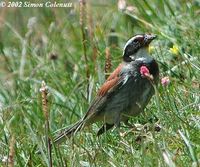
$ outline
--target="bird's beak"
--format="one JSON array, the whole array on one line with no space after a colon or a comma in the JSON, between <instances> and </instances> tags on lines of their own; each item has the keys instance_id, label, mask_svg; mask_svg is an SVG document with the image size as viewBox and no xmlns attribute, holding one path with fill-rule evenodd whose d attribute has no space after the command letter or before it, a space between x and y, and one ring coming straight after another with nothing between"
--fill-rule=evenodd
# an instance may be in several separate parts
<instances>
[{"instance_id":1,"label":"bird's beak","mask_svg":"<svg viewBox=\"0 0 200 167\"><path fill-rule=\"evenodd\" d=\"M156 38L157 38L157 36L153 34L146 34L145 37L144 41L146 45L149 45L151 42L152 41Z\"/></svg>"}]
</instances>

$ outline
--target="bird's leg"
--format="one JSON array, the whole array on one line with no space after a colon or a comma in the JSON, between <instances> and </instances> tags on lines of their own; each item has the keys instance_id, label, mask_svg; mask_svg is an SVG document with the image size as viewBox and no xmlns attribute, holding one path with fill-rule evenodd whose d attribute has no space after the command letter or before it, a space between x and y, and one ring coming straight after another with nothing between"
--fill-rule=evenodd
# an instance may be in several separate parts
<instances>
[{"instance_id":1,"label":"bird's leg","mask_svg":"<svg viewBox=\"0 0 200 167\"><path fill-rule=\"evenodd\" d=\"M128 120L126 120L125 122L124 120L124 124L127 125L125 127L133 129L136 129L136 126L135 125L128 122Z\"/></svg>"},{"instance_id":2,"label":"bird's leg","mask_svg":"<svg viewBox=\"0 0 200 167\"><path fill-rule=\"evenodd\" d=\"M120 125L122 125L120 123L121 119L121 115L120 114L118 115L117 116L115 120L115 126L120 137L123 136L124 133L123 130L120 129Z\"/></svg>"},{"instance_id":3,"label":"bird's leg","mask_svg":"<svg viewBox=\"0 0 200 167\"><path fill-rule=\"evenodd\" d=\"M130 124L128 121L128 119L124 121L125 126L123 127L128 128L129 128L129 130L124 132L120 134L122 138L123 137L124 137L131 132L136 131L137 131L137 127L133 124Z\"/></svg>"},{"instance_id":4,"label":"bird's leg","mask_svg":"<svg viewBox=\"0 0 200 167\"><path fill-rule=\"evenodd\" d=\"M97 133L97 137L98 136L102 134L110 129L115 125L113 124L111 124L105 123L99 130Z\"/></svg>"},{"instance_id":5,"label":"bird's leg","mask_svg":"<svg viewBox=\"0 0 200 167\"><path fill-rule=\"evenodd\" d=\"M120 119L121 115L119 114L117 115L116 115L115 119L115 123L114 123L116 128L120 128Z\"/></svg>"}]
</instances>

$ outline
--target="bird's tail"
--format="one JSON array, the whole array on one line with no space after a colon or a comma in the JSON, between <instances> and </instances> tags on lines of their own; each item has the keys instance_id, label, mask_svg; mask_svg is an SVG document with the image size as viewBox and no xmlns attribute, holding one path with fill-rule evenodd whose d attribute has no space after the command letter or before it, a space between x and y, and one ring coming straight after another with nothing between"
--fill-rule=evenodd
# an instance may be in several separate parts
<instances>
[{"instance_id":1,"label":"bird's tail","mask_svg":"<svg viewBox=\"0 0 200 167\"><path fill-rule=\"evenodd\" d=\"M83 128L84 124L84 121L82 120L80 120L71 127L66 129L57 136L55 137L53 141L54 141L55 144L59 144L64 141L68 138L69 138L75 133L79 131Z\"/></svg>"}]
</instances>

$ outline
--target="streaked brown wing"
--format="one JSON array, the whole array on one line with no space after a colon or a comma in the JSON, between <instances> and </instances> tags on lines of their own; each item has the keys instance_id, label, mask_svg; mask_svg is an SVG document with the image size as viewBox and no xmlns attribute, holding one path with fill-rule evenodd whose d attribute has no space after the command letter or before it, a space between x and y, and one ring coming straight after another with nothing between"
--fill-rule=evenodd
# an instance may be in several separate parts
<instances>
[{"instance_id":1,"label":"streaked brown wing","mask_svg":"<svg viewBox=\"0 0 200 167\"><path fill-rule=\"evenodd\" d=\"M97 94L99 96L104 96L110 89L114 87L114 85L116 85L119 80L119 75L123 65L122 62L111 74L107 79L103 85L102 85Z\"/></svg>"},{"instance_id":2,"label":"streaked brown wing","mask_svg":"<svg viewBox=\"0 0 200 167\"><path fill-rule=\"evenodd\" d=\"M117 68L112 72L105 82L109 81L113 79L118 76L121 71L122 68L124 64L122 63L120 64L119 64Z\"/></svg>"},{"instance_id":3,"label":"streaked brown wing","mask_svg":"<svg viewBox=\"0 0 200 167\"><path fill-rule=\"evenodd\" d=\"M102 85L97 94L97 96L92 103L89 108L88 111L85 116L84 119L88 119L89 118L98 111L96 111L97 109L100 110L104 107L106 103L105 103L108 96L115 90L123 83L123 79L124 78L120 77L120 73L123 66L123 64L120 64L107 79L103 85Z\"/></svg>"}]
</instances>

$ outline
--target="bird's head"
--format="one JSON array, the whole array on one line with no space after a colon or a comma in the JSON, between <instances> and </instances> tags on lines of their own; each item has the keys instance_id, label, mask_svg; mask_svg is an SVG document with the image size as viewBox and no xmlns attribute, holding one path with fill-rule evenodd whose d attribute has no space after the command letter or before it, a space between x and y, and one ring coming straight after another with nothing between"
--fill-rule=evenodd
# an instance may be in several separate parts
<instances>
[{"instance_id":1,"label":"bird's head","mask_svg":"<svg viewBox=\"0 0 200 167\"><path fill-rule=\"evenodd\" d=\"M147 49L152 40L154 40L156 37L156 35L150 34L143 34L141 35L137 35L128 40L126 44L125 45L123 53L123 58L125 62L130 62L134 60L139 57L138 56L137 53L141 50L147 50L146 47Z\"/></svg>"}]
</instances>

